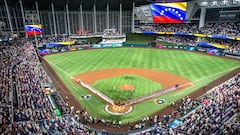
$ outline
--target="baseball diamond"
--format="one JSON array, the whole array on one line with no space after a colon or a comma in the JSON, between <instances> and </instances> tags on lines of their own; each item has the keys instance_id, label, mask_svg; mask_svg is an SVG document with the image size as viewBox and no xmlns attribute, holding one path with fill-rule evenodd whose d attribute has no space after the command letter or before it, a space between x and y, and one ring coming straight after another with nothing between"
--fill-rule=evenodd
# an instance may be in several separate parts
<instances>
[{"instance_id":1,"label":"baseball diamond","mask_svg":"<svg viewBox=\"0 0 240 135\"><path fill-rule=\"evenodd\" d=\"M174 86L178 85L183 86L185 87L179 87L179 89L186 88L186 86L190 86L193 84L192 83L185 79L169 73L165 72L161 72L147 69L129 68L115 68L113 69L97 70L90 72L88 72L71 77L72 81L80 80L81 78L81 81L76 81L82 86L83 86L82 81L86 83L94 83L95 81L114 76L116 76L124 74L136 74L157 82L162 84L163 85L163 89L172 88L170 87L175 88L171 90L173 90L178 89ZM147 93L144 95L131 100L127 100L126 103L120 103L120 101L114 103L113 101L101 93L101 92L97 90L93 91L89 89L95 89L93 88L88 88L90 87L86 88L92 92L92 93L97 95L104 101L111 105L115 105L116 104L122 106L131 106L131 105L139 103L145 100L151 99L151 98L159 96L162 94L166 94L168 92L162 93L165 91L163 90L155 90L157 91ZM129 85L123 85L123 87L129 87ZM127 78L132 78L129 76L127 76ZM114 89L113 92L117 92ZM130 86L130 88L134 88L132 87ZM106 90L102 90L103 92ZM137 90L132 91L133 92ZM147 84L150 85L152 84Z\"/></svg>"},{"instance_id":2,"label":"baseball diamond","mask_svg":"<svg viewBox=\"0 0 240 135\"><path fill-rule=\"evenodd\" d=\"M189 52L173 50L143 49L145 48L125 48L113 49L107 48L109 49L93 50L85 50L77 52L65 53L46 56L44 57L63 81L68 86L70 93L64 89L64 95L72 94L80 104L83 104L87 111L92 115L96 117L100 117L106 119L110 118L114 120L120 120L122 123L133 122L147 115L150 115L160 110L165 107L170 103L185 96L199 88L227 73L238 66L238 62L229 60L225 60L215 57ZM187 85L180 90L172 91L159 95L156 99L164 99L166 103L158 105L155 102L155 97L136 104L132 106L133 110L126 114L120 116L111 114L105 111L106 102L102 101L100 97L86 89L81 87L80 85L72 80L80 79L102 93L106 93L102 95L110 96L117 92L107 90L114 88L117 89L120 84L129 84L122 79L121 76L128 76L132 78L144 77L143 78L160 84L162 88L161 89L167 88L177 85ZM143 83L138 83L134 85L134 90L135 98L151 93L158 89L151 87L155 85L150 84L142 86ZM80 100L78 94L89 94L93 95L91 100ZM118 91L117 97L125 97L130 94L123 93L128 91ZM137 93L137 84L144 88L138 95ZM122 104L127 102L122 99L118 101ZM94 86L98 81L103 82L98 84L96 88ZM116 104L116 99L112 102ZM136 77L131 77L130 75L134 75ZM63 59L69 59L67 61ZM74 90L72 86L76 88ZM116 77L119 79L114 79Z\"/></svg>"}]
</instances>

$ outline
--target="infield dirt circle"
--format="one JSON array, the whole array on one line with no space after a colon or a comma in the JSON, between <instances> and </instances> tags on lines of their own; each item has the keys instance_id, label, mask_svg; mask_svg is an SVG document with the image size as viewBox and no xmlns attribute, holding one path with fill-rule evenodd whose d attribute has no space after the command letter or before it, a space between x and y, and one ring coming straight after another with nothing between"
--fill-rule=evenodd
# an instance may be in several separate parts
<instances>
[{"instance_id":1,"label":"infield dirt circle","mask_svg":"<svg viewBox=\"0 0 240 135\"><path fill-rule=\"evenodd\" d=\"M113 105L109 105L109 111L116 113L124 113L128 111L129 110L129 106L123 106Z\"/></svg>"}]
</instances>

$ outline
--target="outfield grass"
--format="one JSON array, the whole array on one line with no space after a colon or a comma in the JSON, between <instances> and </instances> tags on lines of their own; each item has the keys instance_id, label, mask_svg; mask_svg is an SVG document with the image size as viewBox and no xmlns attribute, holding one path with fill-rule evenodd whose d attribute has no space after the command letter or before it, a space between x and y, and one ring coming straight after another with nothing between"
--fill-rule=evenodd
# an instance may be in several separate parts
<instances>
[{"instance_id":1,"label":"outfield grass","mask_svg":"<svg viewBox=\"0 0 240 135\"><path fill-rule=\"evenodd\" d=\"M114 77L102 80L96 81L92 86L100 91L115 101L126 101L133 98L139 97L157 90L159 90L162 88L160 84L151 80L135 75L123 75L115 77ZM134 86L134 88L133 92L129 90L122 90L118 87L121 85L123 85L124 84L129 84Z\"/></svg>"},{"instance_id":2,"label":"outfield grass","mask_svg":"<svg viewBox=\"0 0 240 135\"><path fill-rule=\"evenodd\" d=\"M89 50L84 50L77 52L73 52L57 54L45 56L45 58L54 69L76 98L87 110L90 114L98 118L120 120L124 123L135 121L141 118L151 114L166 106L170 102L177 100L189 94L198 88L212 81L229 72L235 68L240 66L239 62L206 55L183 51L177 50L169 50L134 48L112 48L110 49L100 49L88 51ZM91 100L81 100L78 96L85 94L92 94L86 90L73 83L69 78L77 74L90 71L99 69L114 68L123 68L121 67L143 68L169 72L186 78L194 83L194 85L184 90L169 93L157 98L162 98L166 100L167 104L157 105L154 103L154 99L146 101L142 103L135 106L133 112L126 115L120 116L114 116L107 113L103 109L105 105L103 102L94 96L92 96Z\"/></svg>"}]
</instances>

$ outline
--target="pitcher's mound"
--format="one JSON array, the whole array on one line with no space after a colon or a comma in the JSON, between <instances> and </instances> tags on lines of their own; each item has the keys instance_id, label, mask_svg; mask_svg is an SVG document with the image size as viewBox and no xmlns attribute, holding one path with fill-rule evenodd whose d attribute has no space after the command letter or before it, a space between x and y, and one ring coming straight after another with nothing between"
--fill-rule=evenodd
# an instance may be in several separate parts
<instances>
[{"instance_id":1,"label":"pitcher's mound","mask_svg":"<svg viewBox=\"0 0 240 135\"><path fill-rule=\"evenodd\" d=\"M129 84L123 84L119 86L119 89L122 90L129 91L134 90L134 86Z\"/></svg>"}]
</instances>

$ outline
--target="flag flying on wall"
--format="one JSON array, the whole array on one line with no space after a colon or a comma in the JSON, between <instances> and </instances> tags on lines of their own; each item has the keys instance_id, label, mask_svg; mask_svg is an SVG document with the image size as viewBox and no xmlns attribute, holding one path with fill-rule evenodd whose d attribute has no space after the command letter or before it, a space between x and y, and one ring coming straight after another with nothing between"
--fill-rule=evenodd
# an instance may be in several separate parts
<instances>
[{"instance_id":1,"label":"flag flying on wall","mask_svg":"<svg viewBox=\"0 0 240 135\"><path fill-rule=\"evenodd\" d=\"M187 6L187 2L180 2L176 3L158 3L150 4L150 7L152 11L152 15L154 23L184 23L185 21L186 10Z\"/></svg>"},{"instance_id":2,"label":"flag flying on wall","mask_svg":"<svg viewBox=\"0 0 240 135\"><path fill-rule=\"evenodd\" d=\"M38 35L42 34L42 25L40 24L36 25L25 25L25 30L27 35L32 35L37 34Z\"/></svg>"}]
</instances>

